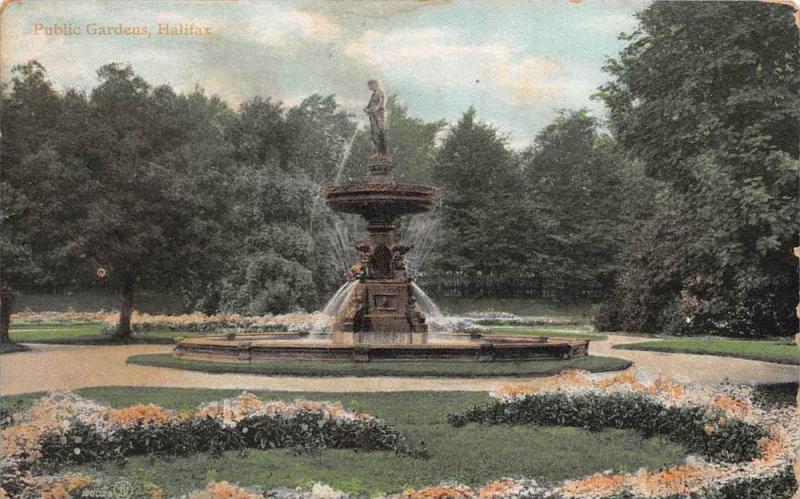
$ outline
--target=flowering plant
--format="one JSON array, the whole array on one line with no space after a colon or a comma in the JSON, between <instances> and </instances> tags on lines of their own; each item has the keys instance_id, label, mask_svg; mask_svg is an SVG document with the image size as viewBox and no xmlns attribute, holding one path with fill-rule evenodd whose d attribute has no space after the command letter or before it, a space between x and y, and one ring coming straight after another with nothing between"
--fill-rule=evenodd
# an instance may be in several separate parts
<instances>
[{"instance_id":1,"label":"flowering plant","mask_svg":"<svg viewBox=\"0 0 800 499\"><path fill-rule=\"evenodd\" d=\"M760 409L752 403L752 391L745 387L722 387L715 389L676 382L666 377L651 379L632 370L607 379L594 379L588 372L566 371L558 375L527 384L505 385L494 393L495 403L476 407L462 414L448 416L450 423L458 426L471 422L517 424L537 423L582 426L592 429L611 427L637 429L648 434L660 434L682 443L702 456L689 456L686 464L657 471L641 470L632 474L599 474L578 480L572 480L535 495L521 495L527 497L603 498L608 497L766 497L788 497L797 485L791 470L800 436L794 410L789 408ZM513 478L501 482L508 495L517 482ZM484 486L498 488L500 482Z\"/></svg>"},{"instance_id":2,"label":"flowering plant","mask_svg":"<svg viewBox=\"0 0 800 499\"><path fill-rule=\"evenodd\" d=\"M325 327L330 321L330 317L318 312L309 314L301 313L258 316L246 316L238 314L226 314L206 315L199 312L179 315L156 315L134 312L131 319L135 332L158 330L197 332L215 332L225 328L244 329L262 332L275 331L307 332ZM56 324L80 322L102 322L104 331L115 331L119 313L111 312L34 312L24 311L13 315L12 320L19 323L38 324Z\"/></svg>"},{"instance_id":3,"label":"flowering plant","mask_svg":"<svg viewBox=\"0 0 800 499\"><path fill-rule=\"evenodd\" d=\"M295 447L312 448L346 448L366 450L391 450L419 457L422 452L409 446L399 432L386 422L366 414L349 412L338 403L298 400L292 403L280 401L262 401L248 392L233 398L204 404L190 414L167 410L152 404L116 409L87 400L68 392L56 392L39 400L28 409L13 415L11 424L0 430L0 486L7 494L18 495L35 486L35 478L30 471L36 464L57 465L109 459L123 460L125 456L136 454L186 454L204 451L219 452L230 449Z\"/></svg>"}]
</instances>

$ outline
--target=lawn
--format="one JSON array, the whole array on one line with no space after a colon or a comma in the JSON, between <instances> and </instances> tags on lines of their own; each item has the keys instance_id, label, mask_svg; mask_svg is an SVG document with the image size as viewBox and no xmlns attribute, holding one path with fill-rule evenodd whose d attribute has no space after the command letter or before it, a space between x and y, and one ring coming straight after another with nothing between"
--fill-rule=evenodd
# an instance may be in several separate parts
<instances>
[{"instance_id":1,"label":"lawn","mask_svg":"<svg viewBox=\"0 0 800 499\"><path fill-rule=\"evenodd\" d=\"M755 340L682 338L680 339L654 340L631 344L619 344L612 347L616 349L643 350L676 353L688 353L725 356L787 364L800 364L800 347L786 340Z\"/></svg>"},{"instance_id":2,"label":"lawn","mask_svg":"<svg viewBox=\"0 0 800 499\"><path fill-rule=\"evenodd\" d=\"M634 471L640 467L657 468L680 462L686 456L683 448L660 437L646 438L633 431L607 430L596 432L567 427L499 426L484 427L472 424L462 428L453 428L444 421L448 412L459 412L490 399L485 393L457 392L403 392L362 394L344 393L322 393L256 392L260 398L291 400L298 398L340 401L350 410L362 410L391 422L414 443L424 441L431 454L430 459L418 460L388 452L358 452L346 450L323 450L315 454L305 454L286 449L260 451L251 449L243 456L231 451L218 458L205 454L182 458L163 459L144 456L131 458L125 467L105 462L98 469L92 466L72 467L68 470L155 484L169 497L178 496L205 485L208 480L226 480L246 486L293 487L319 481L355 495L399 492L408 487L418 487L453 480L474 486L507 476L528 476L543 482L553 482L611 469L618 471ZM78 390L81 395L119 407L137 403L152 403L179 410L192 409L202 402L237 395L239 391L225 390L115 387ZM30 401L32 396L0 398L4 404L17 400Z\"/></svg>"},{"instance_id":3,"label":"lawn","mask_svg":"<svg viewBox=\"0 0 800 499\"><path fill-rule=\"evenodd\" d=\"M136 334L132 339L123 341L101 333L102 324L96 323L86 324L65 324L61 325L45 324L24 324L10 328L10 338L12 342L19 343L81 344L103 344L138 343L173 344L177 338L196 336L196 333L167 331L149 331L145 333Z\"/></svg>"},{"instance_id":4,"label":"lawn","mask_svg":"<svg viewBox=\"0 0 800 499\"><path fill-rule=\"evenodd\" d=\"M182 369L212 373L236 373L281 376L354 376L358 377L375 376L484 377L501 376L535 376L555 374L565 369L579 369L594 372L615 371L625 369L631 365L630 361L618 358L593 356L569 360L542 360L518 362L489 362L449 361L426 362L404 361L381 361L365 363L302 361L287 361L253 364L243 364L180 359L168 354L144 354L130 356L127 361L133 364Z\"/></svg>"}]
</instances>

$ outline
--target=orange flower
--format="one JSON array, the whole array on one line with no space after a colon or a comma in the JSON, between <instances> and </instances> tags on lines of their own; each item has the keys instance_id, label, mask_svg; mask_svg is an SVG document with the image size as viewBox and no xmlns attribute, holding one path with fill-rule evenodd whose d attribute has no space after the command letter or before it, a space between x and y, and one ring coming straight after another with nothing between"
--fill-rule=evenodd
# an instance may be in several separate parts
<instances>
[{"instance_id":1,"label":"orange flower","mask_svg":"<svg viewBox=\"0 0 800 499\"><path fill-rule=\"evenodd\" d=\"M166 410L154 404L139 404L119 409L110 409L107 414L107 418L110 422L117 423L121 425L151 424L164 424L170 420L170 417Z\"/></svg>"},{"instance_id":2,"label":"orange flower","mask_svg":"<svg viewBox=\"0 0 800 499\"><path fill-rule=\"evenodd\" d=\"M72 497L79 496L78 492L90 486L95 481L91 478L83 475L67 475L54 482L46 484L39 491L41 499L68 499Z\"/></svg>"},{"instance_id":3,"label":"orange flower","mask_svg":"<svg viewBox=\"0 0 800 499\"><path fill-rule=\"evenodd\" d=\"M503 385L497 390L497 394L504 397L515 397L520 395L537 393L540 389L540 388L532 384L518 384L516 385Z\"/></svg>"},{"instance_id":4,"label":"orange flower","mask_svg":"<svg viewBox=\"0 0 800 499\"><path fill-rule=\"evenodd\" d=\"M748 401L727 396L719 395L715 395L712 401L712 407L720 410L731 416L746 416L752 414L752 404Z\"/></svg>"},{"instance_id":5,"label":"orange flower","mask_svg":"<svg viewBox=\"0 0 800 499\"><path fill-rule=\"evenodd\" d=\"M475 497L472 491L469 487L463 486L439 486L435 487L427 487L422 489L405 491L403 496L410 499L457 499Z\"/></svg>"},{"instance_id":6,"label":"orange flower","mask_svg":"<svg viewBox=\"0 0 800 499\"><path fill-rule=\"evenodd\" d=\"M246 489L233 485L225 481L220 482L210 482L204 490L189 494L189 499L262 499L262 495L251 492Z\"/></svg>"},{"instance_id":7,"label":"orange flower","mask_svg":"<svg viewBox=\"0 0 800 499\"><path fill-rule=\"evenodd\" d=\"M639 381L635 371L630 370L621 373L609 379L598 381L595 385L602 389L606 389L618 386L627 386L638 391L649 391L646 386Z\"/></svg>"},{"instance_id":8,"label":"orange flower","mask_svg":"<svg viewBox=\"0 0 800 499\"><path fill-rule=\"evenodd\" d=\"M29 424L19 424L0 430L0 454L11 459L24 461L30 463L36 461L40 456L40 439L42 435L41 429L37 425Z\"/></svg>"},{"instance_id":9,"label":"orange flower","mask_svg":"<svg viewBox=\"0 0 800 499\"><path fill-rule=\"evenodd\" d=\"M598 473L582 480L568 481L562 489L565 494L569 495L578 496L589 493L600 495L609 495L621 492L625 485L626 480L625 476L617 475L612 475L608 476Z\"/></svg>"},{"instance_id":10,"label":"orange flower","mask_svg":"<svg viewBox=\"0 0 800 499\"><path fill-rule=\"evenodd\" d=\"M154 485L149 485L144 488L149 498L154 499L164 499L164 495L160 488Z\"/></svg>"},{"instance_id":11,"label":"orange flower","mask_svg":"<svg viewBox=\"0 0 800 499\"><path fill-rule=\"evenodd\" d=\"M485 485L478 491L478 499L490 499L495 498L508 497L519 493L520 486L516 480L510 478L506 478Z\"/></svg>"},{"instance_id":12,"label":"orange flower","mask_svg":"<svg viewBox=\"0 0 800 499\"><path fill-rule=\"evenodd\" d=\"M636 488L648 495L660 496L667 495L683 495L688 494L707 483L709 478L715 474L711 468L695 465L685 465L654 472L642 470L636 475Z\"/></svg>"},{"instance_id":13,"label":"orange flower","mask_svg":"<svg viewBox=\"0 0 800 499\"><path fill-rule=\"evenodd\" d=\"M669 398L674 400L679 399L685 395L685 389L681 384L674 382L667 376L660 376L654 381L649 389L650 393L666 395Z\"/></svg>"}]
</instances>

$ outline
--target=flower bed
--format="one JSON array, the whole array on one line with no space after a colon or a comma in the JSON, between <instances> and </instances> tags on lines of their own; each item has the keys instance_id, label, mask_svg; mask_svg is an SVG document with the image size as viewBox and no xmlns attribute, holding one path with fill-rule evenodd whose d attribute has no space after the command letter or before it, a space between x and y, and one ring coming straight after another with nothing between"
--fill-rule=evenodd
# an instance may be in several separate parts
<instances>
[{"instance_id":1,"label":"flower bed","mask_svg":"<svg viewBox=\"0 0 800 499\"><path fill-rule=\"evenodd\" d=\"M659 434L685 445L700 456L690 456L685 465L656 471L641 470L633 474L600 474L579 480L574 480L534 493L529 488L536 486L534 482L509 479L489 485L464 497L487 497L487 489L510 488L505 494L535 497L689 497L769 498L789 497L797 485L792 468L800 438L794 408L763 410L752 405L752 391L743 387L728 387L717 391L673 382L665 377L647 380L633 372L626 372L609 379L596 381L586 372L570 371L532 384L504 386L494 394L495 402L475 407L463 414L448 415L449 423L459 426L472 422L487 424L536 424L577 426L595 430L607 427L637 429L647 435ZM424 497L424 490L409 492L409 497ZM511 489L526 489L525 493L511 493Z\"/></svg>"},{"instance_id":2,"label":"flower bed","mask_svg":"<svg viewBox=\"0 0 800 499\"><path fill-rule=\"evenodd\" d=\"M191 413L176 413L151 404L115 409L84 399L72 393L57 392L41 399L27 410L14 416L11 424L0 430L0 488L13 497L38 487L43 477L34 477L33 472L69 464L105 460L124 460L125 456L139 454L183 455L203 451L220 452L232 449L261 448L343 448L365 450L391 450L421 458L422 452L409 446L399 432L386 422L366 414L348 412L340 404L299 400L292 403L277 401L262 401L251 394L244 393L238 397L204 404Z\"/></svg>"},{"instance_id":3,"label":"flower bed","mask_svg":"<svg viewBox=\"0 0 800 499\"><path fill-rule=\"evenodd\" d=\"M134 332L157 331L178 331L208 333L217 332L226 328L259 332L282 331L305 332L326 327L332 318L320 313L307 314L303 313L259 316L245 316L238 314L218 314L209 316L199 313L176 315L152 315L144 313L134 312L131 319ZM22 312L12 315L13 324L58 325L81 323L102 322L104 331L113 332L116 328L119 313L113 312Z\"/></svg>"}]
</instances>

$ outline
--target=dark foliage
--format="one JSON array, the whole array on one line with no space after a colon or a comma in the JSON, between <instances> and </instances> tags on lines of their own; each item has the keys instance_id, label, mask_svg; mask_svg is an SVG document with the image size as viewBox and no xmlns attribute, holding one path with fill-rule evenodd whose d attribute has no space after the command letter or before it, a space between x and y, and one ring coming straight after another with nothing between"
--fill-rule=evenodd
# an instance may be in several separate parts
<instances>
[{"instance_id":1,"label":"dark foliage","mask_svg":"<svg viewBox=\"0 0 800 499\"><path fill-rule=\"evenodd\" d=\"M642 394L588 394L575 396L553 393L549 394L535 394L509 402L496 401L492 403L478 406L462 414L448 414L448 422L455 426L462 426L471 422L485 424L530 424L576 426L596 431L605 428L634 429L640 431L646 436L661 435L684 445L691 451L719 461L739 462L752 460L759 455L758 441L768 435L763 428L740 420L729 418L725 425L715 426L722 414L711 414L706 407L668 407ZM708 426L715 427L715 432L706 432Z\"/></svg>"},{"instance_id":2,"label":"dark foliage","mask_svg":"<svg viewBox=\"0 0 800 499\"><path fill-rule=\"evenodd\" d=\"M656 2L638 15L641 23L617 58L606 65L612 79L600 92L611 112L610 125L623 151L643 162L647 175L661 182L653 215L642 222L626 249L615 295L598 319L601 328L681 334L711 334L748 337L790 335L798 329L794 310L797 286L796 259L791 255L800 214L796 200L800 130L800 43L790 7L750 2Z\"/></svg>"}]
</instances>

